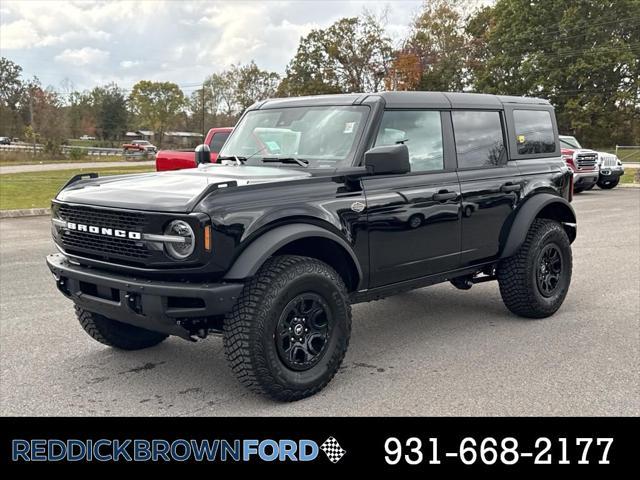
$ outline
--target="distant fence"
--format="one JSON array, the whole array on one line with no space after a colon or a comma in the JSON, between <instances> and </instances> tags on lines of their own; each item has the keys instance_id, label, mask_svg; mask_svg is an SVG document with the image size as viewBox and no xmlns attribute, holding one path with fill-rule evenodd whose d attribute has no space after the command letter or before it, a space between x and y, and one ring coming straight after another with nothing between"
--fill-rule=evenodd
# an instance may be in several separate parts
<instances>
[{"instance_id":1,"label":"distant fence","mask_svg":"<svg viewBox=\"0 0 640 480\"><path fill-rule=\"evenodd\" d=\"M615 154L621 161L625 162L640 162L640 146L628 146L616 145Z\"/></svg>"},{"instance_id":2,"label":"distant fence","mask_svg":"<svg viewBox=\"0 0 640 480\"><path fill-rule=\"evenodd\" d=\"M73 146L63 145L61 148L62 153L66 155L70 153L73 150L80 151L84 151L85 154L91 156L107 156L120 155L124 151L120 148L89 147L79 146ZM19 151L27 153L35 151L40 153L44 148L42 144L36 144L16 143L9 145L0 145L0 153L5 152Z\"/></svg>"}]
</instances>

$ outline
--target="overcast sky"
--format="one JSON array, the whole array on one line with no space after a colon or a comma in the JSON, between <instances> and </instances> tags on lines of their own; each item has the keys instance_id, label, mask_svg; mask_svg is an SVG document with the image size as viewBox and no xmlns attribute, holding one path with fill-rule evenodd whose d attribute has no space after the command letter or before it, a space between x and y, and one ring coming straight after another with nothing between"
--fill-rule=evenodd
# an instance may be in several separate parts
<instances>
[{"instance_id":1,"label":"overcast sky","mask_svg":"<svg viewBox=\"0 0 640 480\"><path fill-rule=\"evenodd\" d=\"M233 63L255 61L261 68L281 72L295 52L300 38L314 28L327 27L341 17L358 15L366 8L377 14L387 9L387 32L396 42L406 34L410 21L420 9L421 0L356 1L310 0L284 1L167 1L141 0L130 2L0 0L0 53L22 66L24 77L38 76L44 85L60 90L65 79L69 80L75 89L83 89L113 81L128 89L140 79L176 81L188 94L209 74L223 70Z\"/></svg>"}]
</instances>

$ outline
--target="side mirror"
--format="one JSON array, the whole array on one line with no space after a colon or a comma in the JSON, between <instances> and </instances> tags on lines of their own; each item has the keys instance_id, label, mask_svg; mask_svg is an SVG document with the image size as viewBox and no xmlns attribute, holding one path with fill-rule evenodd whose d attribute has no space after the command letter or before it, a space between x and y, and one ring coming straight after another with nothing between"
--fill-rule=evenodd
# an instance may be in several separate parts
<instances>
[{"instance_id":1,"label":"side mirror","mask_svg":"<svg viewBox=\"0 0 640 480\"><path fill-rule=\"evenodd\" d=\"M408 147L404 144L395 144L375 147L364 153L364 163L366 168L374 175L387 174L403 174L411 171Z\"/></svg>"},{"instance_id":2,"label":"side mirror","mask_svg":"<svg viewBox=\"0 0 640 480\"><path fill-rule=\"evenodd\" d=\"M211 159L210 150L209 146L205 144L199 144L195 149L195 157L196 165L205 164L211 163Z\"/></svg>"}]
</instances>

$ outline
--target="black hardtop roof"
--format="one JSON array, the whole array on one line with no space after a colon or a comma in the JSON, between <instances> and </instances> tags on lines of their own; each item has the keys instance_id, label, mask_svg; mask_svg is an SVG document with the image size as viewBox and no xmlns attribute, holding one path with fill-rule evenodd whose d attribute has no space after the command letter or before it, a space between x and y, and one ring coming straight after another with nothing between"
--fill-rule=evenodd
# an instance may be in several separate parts
<instances>
[{"instance_id":1,"label":"black hardtop roof","mask_svg":"<svg viewBox=\"0 0 640 480\"><path fill-rule=\"evenodd\" d=\"M547 106L551 105L547 100L539 98L470 93L445 92L407 91L391 91L366 94L360 93L324 95L268 99L255 104L249 109L264 109L309 106L339 106L358 105L364 102L378 99L385 103L386 108L458 108L501 109L507 104L542 105Z\"/></svg>"}]
</instances>

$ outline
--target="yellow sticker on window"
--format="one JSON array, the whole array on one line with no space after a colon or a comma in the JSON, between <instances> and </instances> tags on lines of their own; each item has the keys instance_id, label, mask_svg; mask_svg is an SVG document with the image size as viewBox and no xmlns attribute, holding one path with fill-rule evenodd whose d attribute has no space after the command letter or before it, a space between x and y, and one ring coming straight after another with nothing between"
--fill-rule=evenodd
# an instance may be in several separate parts
<instances>
[{"instance_id":1,"label":"yellow sticker on window","mask_svg":"<svg viewBox=\"0 0 640 480\"><path fill-rule=\"evenodd\" d=\"M525 143L525 136L523 135L518 135L517 138L517 142L520 143Z\"/></svg>"}]
</instances>

